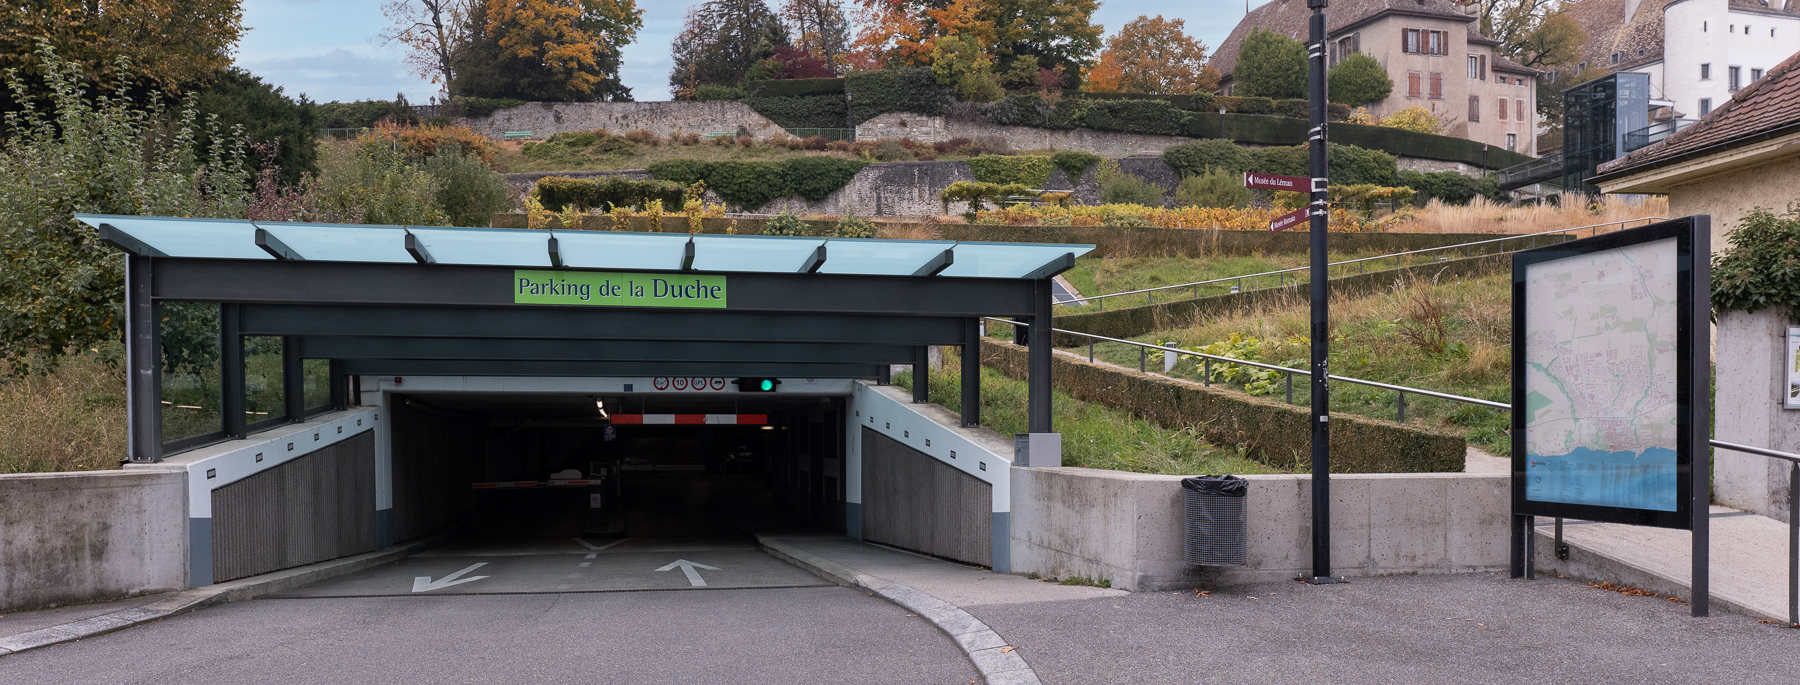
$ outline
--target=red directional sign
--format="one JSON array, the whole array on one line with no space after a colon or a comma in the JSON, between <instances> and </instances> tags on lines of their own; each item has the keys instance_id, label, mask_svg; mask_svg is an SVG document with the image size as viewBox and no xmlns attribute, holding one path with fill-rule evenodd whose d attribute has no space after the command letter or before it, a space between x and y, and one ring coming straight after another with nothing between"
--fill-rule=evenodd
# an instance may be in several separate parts
<instances>
[{"instance_id":1,"label":"red directional sign","mask_svg":"<svg viewBox=\"0 0 1800 685\"><path fill-rule=\"evenodd\" d=\"M1270 232L1277 232L1296 225L1306 220L1308 216L1308 211L1305 207L1289 213L1275 219L1270 222Z\"/></svg>"},{"instance_id":2,"label":"red directional sign","mask_svg":"<svg viewBox=\"0 0 1800 685\"><path fill-rule=\"evenodd\" d=\"M1285 191L1310 192L1310 178L1306 177L1291 176L1250 172L1245 174L1245 187L1255 189L1264 189Z\"/></svg>"}]
</instances>

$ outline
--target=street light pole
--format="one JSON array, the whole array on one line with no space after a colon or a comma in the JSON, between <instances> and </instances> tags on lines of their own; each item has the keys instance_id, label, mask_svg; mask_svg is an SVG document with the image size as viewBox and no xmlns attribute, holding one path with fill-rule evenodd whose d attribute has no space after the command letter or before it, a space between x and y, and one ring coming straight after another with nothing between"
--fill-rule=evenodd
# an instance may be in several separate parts
<instances>
[{"instance_id":1,"label":"street light pole","mask_svg":"<svg viewBox=\"0 0 1800 685\"><path fill-rule=\"evenodd\" d=\"M1308 43L1310 120L1309 141L1311 178L1310 209L1311 388L1312 428L1312 583L1337 582L1332 578L1330 553L1329 394L1329 287L1327 244L1328 218L1328 163L1326 135L1327 104L1326 71L1327 42L1325 13L1329 0L1307 0L1312 11Z\"/></svg>"}]
</instances>

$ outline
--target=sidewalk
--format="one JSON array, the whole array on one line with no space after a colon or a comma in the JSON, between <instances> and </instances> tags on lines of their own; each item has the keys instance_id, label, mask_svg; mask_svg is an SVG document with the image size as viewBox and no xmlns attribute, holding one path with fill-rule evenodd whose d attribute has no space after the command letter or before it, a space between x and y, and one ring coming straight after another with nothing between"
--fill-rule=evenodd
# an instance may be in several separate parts
<instances>
[{"instance_id":1,"label":"sidewalk","mask_svg":"<svg viewBox=\"0 0 1800 685\"><path fill-rule=\"evenodd\" d=\"M1554 557L1554 519L1536 518L1536 546L1534 560L1540 572L1548 570L1577 578L1634 586L1665 595L1691 599L1691 532L1679 530L1568 520L1564 521L1564 540L1571 550L1567 561ZM1710 595L1714 611L1729 611L1785 622L1788 618L1788 524L1766 517L1721 506L1712 506L1710 529Z\"/></svg>"}]
</instances>

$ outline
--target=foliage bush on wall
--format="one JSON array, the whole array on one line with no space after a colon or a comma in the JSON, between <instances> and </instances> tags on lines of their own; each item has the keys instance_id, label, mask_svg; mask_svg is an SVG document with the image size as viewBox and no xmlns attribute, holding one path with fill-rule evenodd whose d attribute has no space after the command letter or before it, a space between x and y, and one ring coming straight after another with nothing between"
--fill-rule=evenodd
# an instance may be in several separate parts
<instances>
[{"instance_id":1,"label":"foliage bush on wall","mask_svg":"<svg viewBox=\"0 0 1800 685\"><path fill-rule=\"evenodd\" d=\"M685 185L703 181L724 200L748 210L759 209L776 198L798 195L810 201L820 201L847 184L868 162L824 156L809 156L780 161L743 161L709 162L687 159L667 160L651 164L648 169L653 178Z\"/></svg>"},{"instance_id":2,"label":"foliage bush on wall","mask_svg":"<svg viewBox=\"0 0 1800 685\"><path fill-rule=\"evenodd\" d=\"M1504 195L1493 177L1472 178L1453 171L1425 172L1403 170L1398 173L1398 183L1415 191L1414 204L1423 206L1434 198L1448 204L1465 205L1476 196L1484 196L1498 201Z\"/></svg>"},{"instance_id":3,"label":"foliage bush on wall","mask_svg":"<svg viewBox=\"0 0 1800 685\"><path fill-rule=\"evenodd\" d=\"M1052 165L1063 170L1068 181L1072 185L1078 182L1087 169L1091 167L1102 159L1099 155L1079 151L1066 150L1056 152L1051 158Z\"/></svg>"},{"instance_id":4,"label":"foliage bush on wall","mask_svg":"<svg viewBox=\"0 0 1800 685\"><path fill-rule=\"evenodd\" d=\"M1200 175L1208 169L1223 169L1237 173L1252 172L1302 176L1310 176L1310 162L1306 146L1285 146L1254 149L1242 148L1223 140L1200 140L1165 149L1162 159L1184 177ZM1390 186L1396 184L1397 160L1394 155L1346 144L1333 144L1328 147L1329 167L1332 182L1346 185L1367 184Z\"/></svg>"},{"instance_id":5,"label":"foliage bush on wall","mask_svg":"<svg viewBox=\"0 0 1800 685\"><path fill-rule=\"evenodd\" d=\"M641 207L659 199L663 206L672 208L681 207L688 184L663 180L639 181L620 176L609 176L600 178L582 179L563 177L546 177L537 182L534 194L546 210L561 211L571 206L580 210L597 209L608 210L614 207Z\"/></svg>"},{"instance_id":6,"label":"foliage bush on wall","mask_svg":"<svg viewBox=\"0 0 1800 685\"><path fill-rule=\"evenodd\" d=\"M816 95L793 97L751 97L744 102L758 113L785 129L806 128L848 128L848 117L844 96L840 95Z\"/></svg>"},{"instance_id":7,"label":"foliage bush on wall","mask_svg":"<svg viewBox=\"0 0 1800 685\"><path fill-rule=\"evenodd\" d=\"M1790 321L1800 323L1800 270L1794 267L1800 263L1800 202L1795 202L1782 216L1760 207L1747 216L1726 236L1731 248L1714 258L1712 268L1712 300L1717 310L1738 310L1752 313L1769 307L1786 307Z\"/></svg>"},{"instance_id":8,"label":"foliage bush on wall","mask_svg":"<svg viewBox=\"0 0 1800 685\"><path fill-rule=\"evenodd\" d=\"M1019 184L1026 188L1042 189L1055 167L1050 157L1042 156L1015 156L983 155L966 160L977 181L990 184Z\"/></svg>"}]
</instances>

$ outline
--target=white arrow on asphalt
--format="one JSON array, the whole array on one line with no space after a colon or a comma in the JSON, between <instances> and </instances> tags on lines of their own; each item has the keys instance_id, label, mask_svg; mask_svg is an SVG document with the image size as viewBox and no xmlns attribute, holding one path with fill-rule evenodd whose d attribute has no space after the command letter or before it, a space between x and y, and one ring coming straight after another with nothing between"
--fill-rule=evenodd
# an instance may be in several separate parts
<instances>
[{"instance_id":1,"label":"white arrow on asphalt","mask_svg":"<svg viewBox=\"0 0 1800 685\"><path fill-rule=\"evenodd\" d=\"M672 570L678 567L684 572L691 586L696 587L708 585L696 569L719 570L718 568L682 559L678 560L658 569L659 572Z\"/></svg>"},{"instance_id":2,"label":"white arrow on asphalt","mask_svg":"<svg viewBox=\"0 0 1800 685\"><path fill-rule=\"evenodd\" d=\"M463 575L485 565L488 562L479 562L443 577L442 579L433 582L429 576L416 577L412 592L425 592L483 579L490 576L477 576L459 579Z\"/></svg>"}]
</instances>

